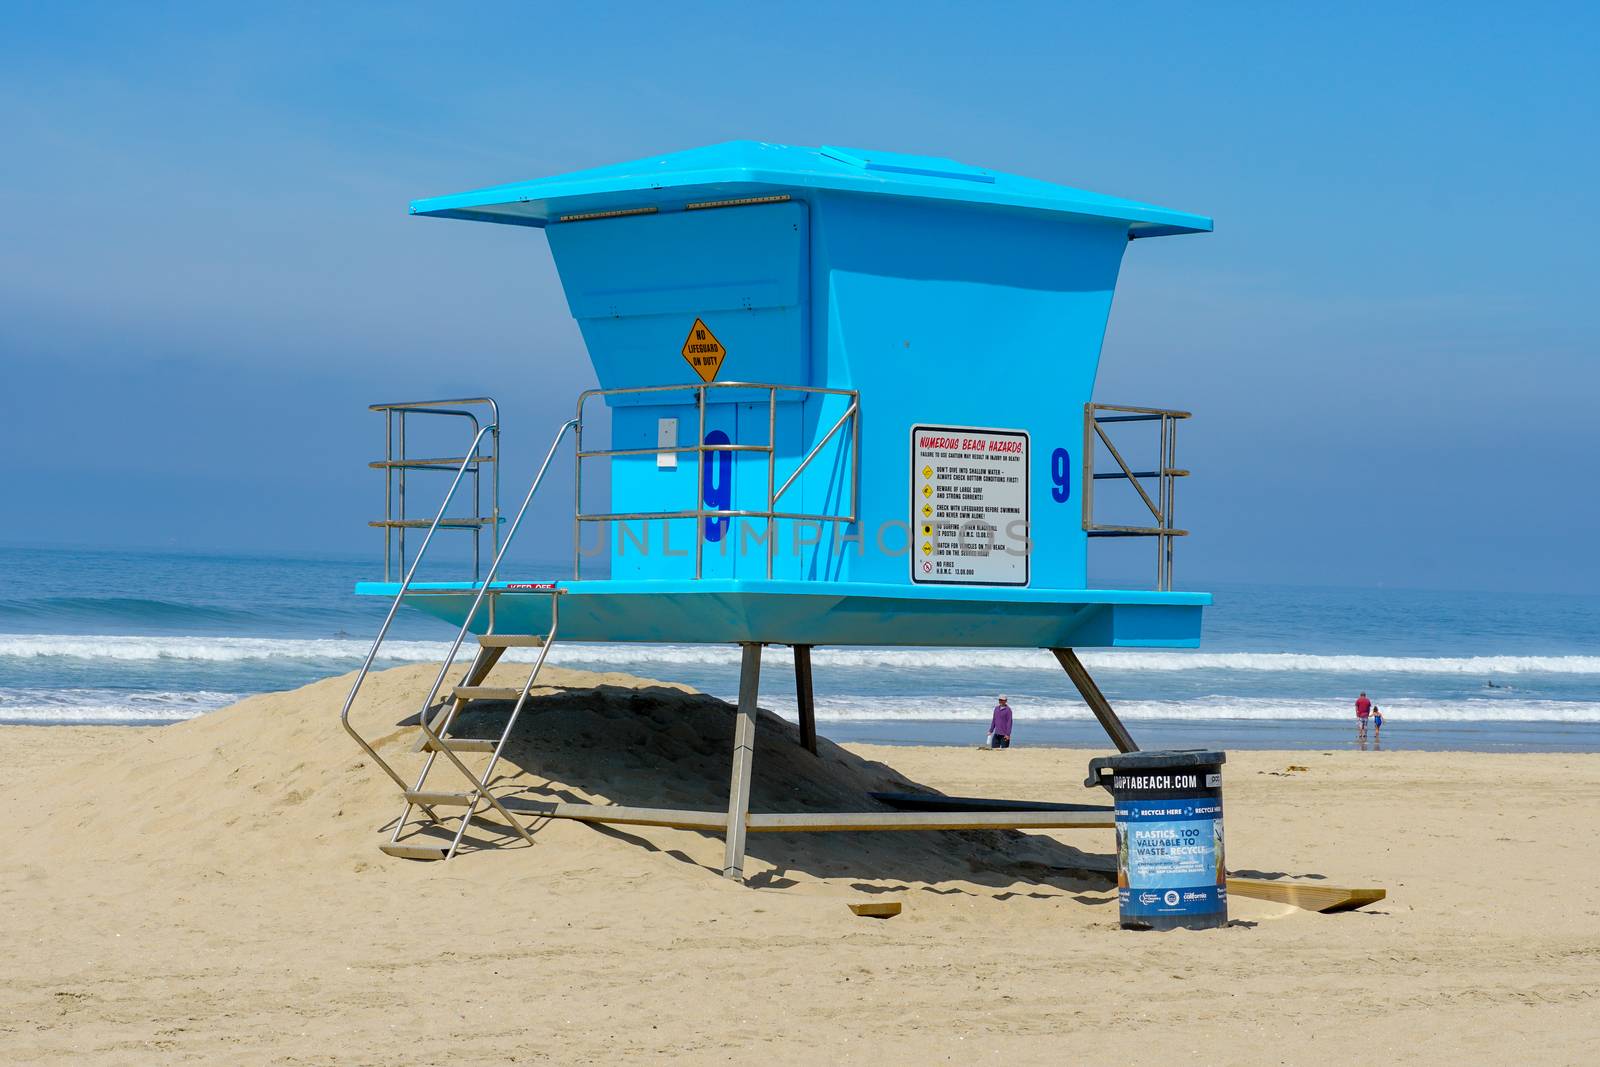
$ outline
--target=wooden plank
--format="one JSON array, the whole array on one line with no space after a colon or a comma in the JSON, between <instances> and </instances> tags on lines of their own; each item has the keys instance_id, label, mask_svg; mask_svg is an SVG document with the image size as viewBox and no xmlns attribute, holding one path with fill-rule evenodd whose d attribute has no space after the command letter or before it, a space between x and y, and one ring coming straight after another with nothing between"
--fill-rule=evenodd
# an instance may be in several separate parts
<instances>
[{"instance_id":1,"label":"wooden plank","mask_svg":"<svg viewBox=\"0 0 1600 1067\"><path fill-rule=\"evenodd\" d=\"M847 906L855 915L864 917L885 918L892 917L901 913L902 909L902 903L898 901L872 901L874 902L852 903Z\"/></svg>"},{"instance_id":2,"label":"wooden plank","mask_svg":"<svg viewBox=\"0 0 1600 1067\"><path fill-rule=\"evenodd\" d=\"M477 636L476 640L480 646L487 648L530 647L542 647L547 639L542 635L486 634Z\"/></svg>"},{"instance_id":3,"label":"wooden plank","mask_svg":"<svg viewBox=\"0 0 1600 1067\"><path fill-rule=\"evenodd\" d=\"M1229 877L1226 883L1229 894L1268 900L1322 913L1333 913L1358 909L1386 898L1386 890L1379 888L1353 888L1313 883Z\"/></svg>"},{"instance_id":4,"label":"wooden plank","mask_svg":"<svg viewBox=\"0 0 1600 1067\"><path fill-rule=\"evenodd\" d=\"M748 816L748 832L820 832L1012 829L1112 828L1114 824L1112 811L936 812L879 812L752 814Z\"/></svg>"},{"instance_id":5,"label":"wooden plank","mask_svg":"<svg viewBox=\"0 0 1600 1067\"><path fill-rule=\"evenodd\" d=\"M440 845L421 845L385 843L379 846L381 851L394 857L421 860L443 860L448 850L448 846Z\"/></svg>"},{"instance_id":6,"label":"wooden plank","mask_svg":"<svg viewBox=\"0 0 1600 1067\"><path fill-rule=\"evenodd\" d=\"M521 688L478 685L458 685L452 691L453 698L460 700L489 701L517 701L523 693Z\"/></svg>"},{"instance_id":7,"label":"wooden plank","mask_svg":"<svg viewBox=\"0 0 1600 1067\"><path fill-rule=\"evenodd\" d=\"M1111 828L1113 824L1110 812L907 812L747 814L745 820L748 832L794 832L909 831L988 829ZM653 808L537 801L513 796L500 798L507 808L517 813L589 822L646 825L705 831L726 831L728 819L724 813L700 810Z\"/></svg>"},{"instance_id":8,"label":"wooden plank","mask_svg":"<svg viewBox=\"0 0 1600 1067\"><path fill-rule=\"evenodd\" d=\"M659 826L672 828L718 832L724 831L728 823L723 812L676 809L668 809L537 801L512 796L500 798L508 809L517 813L588 822Z\"/></svg>"},{"instance_id":9,"label":"wooden plank","mask_svg":"<svg viewBox=\"0 0 1600 1067\"><path fill-rule=\"evenodd\" d=\"M413 804L431 807L470 806L476 798L475 794L418 790L409 790L404 794L406 800Z\"/></svg>"},{"instance_id":10,"label":"wooden plank","mask_svg":"<svg viewBox=\"0 0 1600 1067\"><path fill-rule=\"evenodd\" d=\"M1110 813L1114 808L1110 805L1096 805L1012 800L955 796L928 793L872 792L871 797L901 811L968 811L991 812L1026 811L1093 811Z\"/></svg>"},{"instance_id":11,"label":"wooden plank","mask_svg":"<svg viewBox=\"0 0 1600 1067\"><path fill-rule=\"evenodd\" d=\"M441 751L446 747L458 754L472 752L494 752L499 742L492 739L464 738L449 737L440 742L434 742L424 737L424 743L420 749L432 751Z\"/></svg>"}]
</instances>

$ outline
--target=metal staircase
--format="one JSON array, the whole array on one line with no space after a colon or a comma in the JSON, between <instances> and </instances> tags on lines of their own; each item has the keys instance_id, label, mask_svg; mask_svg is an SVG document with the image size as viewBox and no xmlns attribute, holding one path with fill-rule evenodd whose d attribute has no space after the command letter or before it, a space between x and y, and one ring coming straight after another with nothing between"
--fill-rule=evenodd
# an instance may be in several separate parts
<instances>
[{"instance_id":1,"label":"metal staircase","mask_svg":"<svg viewBox=\"0 0 1600 1067\"><path fill-rule=\"evenodd\" d=\"M503 560L562 441L578 422L574 419L560 427L503 538L498 540L490 567L479 582L474 558L473 603L423 703L418 720L421 735L413 751L427 752L420 774L410 783L350 724L351 711L437 531L455 524L445 515L469 472L476 478L486 436L498 442L498 412L486 398L494 420L484 426L473 420L475 434L432 521L405 520L427 530L408 566L401 551L404 578L341 710L341 725L366 753L398 786L406 805L383 852L397 857L434 860L450 858L457 851L474 816L494 810L517 835L531 843L529 831L492 791L495 770L558 633L560 587L533 588L519 584L516 596L549 595L551 607L549 626L544 634L504 634L495 632L496 602L507 590L491 588ZM451 734L463 711L473 702L515 702L498 738L463 738ZM521 687L493 687L484 684L492 668L509 647L538 647L538 654ZM473 635L478 651L446 702L438 698L460 650L484 608L487 612L487 633ZM441 755L467 786L458 792L426 788ZM424 461L406 460L402 435L399 458L393 453L393 433L385 470L423 469ZM420 411L463 402L431 401L400 405L378 405L373 410ZM490 757L481 771L472 770L466 759L486 752ZM497 491L489 514L498 520ZM474 513L478 510L477 488L474 484ZM428 469L441 469L436 459ZM496 529L498 521L483 524Z\"/></svg>"},{"instance_id":2,"label":"metal staircase","mask_svg":"<svg viewBox=\"0 0 1600 1067\"><path fill-rule=\"evenodd\" d=\"M551 621L546 635L478 634L478 651L461 682L452 689L450 699L435 711L434 722L429 721L433 698L418 721L421 734L416 748L429 753L412 788L404 792L406 808L397 821L391 839L380 848L389 855L412 859L449 859L460 846L468 826L483 804L498 812L517 834L532 842L525 828L491 791L497 765L532 690L557 632L560 589L551 589ZM498 738L463 738L450 733L463 711L474 702L493 703L515 701ZM538 655L521 688L487 686L482 683L508 647L539 647ZM470 785L464 792L434 791L425 787L441 753ZM410 827L415 836L432 836L453 818L460 819L447 843L425 843L402 839ZM463 756L486 752L491 754L482 772L472 772ZM412 827L412 815L419 808L427 818ZM464 809L458 816L439 813L439 808Z\"/></svg>"}]
</instances>

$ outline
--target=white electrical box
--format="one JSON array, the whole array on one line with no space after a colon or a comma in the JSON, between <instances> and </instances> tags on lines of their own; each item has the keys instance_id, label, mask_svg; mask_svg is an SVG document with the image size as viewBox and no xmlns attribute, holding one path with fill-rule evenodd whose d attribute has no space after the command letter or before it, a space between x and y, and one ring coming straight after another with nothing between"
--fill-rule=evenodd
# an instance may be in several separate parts
<instances>
[{"instance_id":1,"label":"white electrical box","mask_svg":"<svg viewBox=\"0 0 1600 1067\"><path fill-rule=\"evenodd\" d=\"M659 418L658 423L658 448L669 449L677 447L678 418ZM678 465L678 452L664 451L657 454L657 470L675 470Z\"/></svg>"}]
</instances>

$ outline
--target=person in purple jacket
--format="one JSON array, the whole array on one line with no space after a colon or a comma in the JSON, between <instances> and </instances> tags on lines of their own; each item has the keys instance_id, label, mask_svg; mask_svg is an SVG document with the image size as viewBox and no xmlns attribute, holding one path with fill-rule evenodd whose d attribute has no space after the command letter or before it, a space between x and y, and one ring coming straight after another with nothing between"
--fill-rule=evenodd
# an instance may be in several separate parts
<instances>
[{"instance_id":1,"label":"person in purple jacket","mask_svg":"<svg viewBox=\"0 0 1600 1067\"><path fill-rule=\"evenodd\" d=\"M990 747L997 749L1006 748L1010 746L1013 723L1013 713L1005 695L1000 695L992 716L990 731Z\"/></svg>"}]
</instances>

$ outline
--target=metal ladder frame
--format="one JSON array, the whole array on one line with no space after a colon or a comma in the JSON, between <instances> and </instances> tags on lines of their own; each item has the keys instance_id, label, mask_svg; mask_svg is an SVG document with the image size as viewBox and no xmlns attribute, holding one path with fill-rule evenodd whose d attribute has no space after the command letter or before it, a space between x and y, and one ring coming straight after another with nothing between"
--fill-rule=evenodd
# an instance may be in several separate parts
<instances>
[{"instance_id":1,"label":"metal ladder frame","mask_svg":"<svg viewBox=\"0 0 1600 1067\"><path fill-rule=\"evenodd\" d=\"M384 581L391 581L391 563L397 560L400 572L406 570L406 531L425 525L421 520L406 518L407 475L408 471L448 471L463 467L472 473L472 515L436 520L427 526L466 530L472 533L473 580L479 576L481 556L481 533L486 526L491 530L491 551L499 550L499 488L500 420L497 402L486 396L409 402L395 402L370 405L369 410L383 413L385 420L385 459L369 463L368 467L385 471L385 519L367 524L385 530ZM413 458L407 455L407 416L426 415L469 419L475 438L462 459ZM487 406L490 418L488 426L491 450L487 456L479 451L484 427L472 407ZM482 508L482 465L491 465L489 513L485 515Z\"/></svg>"},{"instance_id":2,"label":"metal ladder frame","mask_svg":"<svg viewBox=\"0 0 1600 1067\"><path fill-rule=\"evenodd\" d=\"M439 750L472 785L474 791L456 838L442 858L451 857L480 799L488 802L520 836L532 843L528 831L487 788L487 772L480 780L430 725L429 718L439 692L484 601L499 594L490 588L563 439L578 425L576 418L563 424L557 432L482 580L473 580L476 596L423 704L419 724L430 752L423 775L432 768ZM350 713L434 536L485 435L494 432L498 436L497 423L479 427L466 458L462 461L417 553L410 564L377 635L362 664L340 713L341 726L400 788L403 794L417 793L350 723ZM564 591L552 587L552 626L518 699L517 705L495 750L490 769L497 763L512 728L547 656L557 627L557 597ZM442 821L430 803L412 801L408 795L406 811L396 829L403 829L413 806L420 807L436 822ZM490 630L494 626L491 607Z\"/></svg>"},{"instance_id":3,"label":"metal ladder frame","mask_svg":"<svg viewBox=\"0 0 1600 1067\"><path fill-rule=\"evenodd\" d=\"M1178 422L1192 417L1190 412L1172 409L1089 403L1084 406L1082 466L1082 528L1088 537L1155 537L1157 546L1156 590L1172 590L1174 538L1188 536L1188 531L1174 526L1176 479L1190 476L1190 471L1176 467L1176 435ZM1157 523L1153 526L1097 523L1094 514L1094 488L1097 480L1127 480ZM1158 465L1155 470L1134 470L1103 427L1106 423L1159 422ZM1107 448L1120 470L1095 471L1096 439ZM1152 500L1141 479L1155 479L1157 498ZM1115 412L1120 414L1103 415L1099 412Z\"/></svg>"},{"instance_id":4,"label":"metal ladder frame","mask_svg":"<svg viewBox=\"0 0 1600 1067\"><path fill-rule=\"evenodd\" d=\"M362 664L341 710L340 721L345 730L380 768L404 791L407 787L406 782L393 768L350 723L350 714L363 684L388 634L390 628L453 498L467 471L471 456L487 434L497 428L492 424L478 429L468 455L457 470L416 555L407 569L397 593Z\"/></svg>"}]
</instances>

